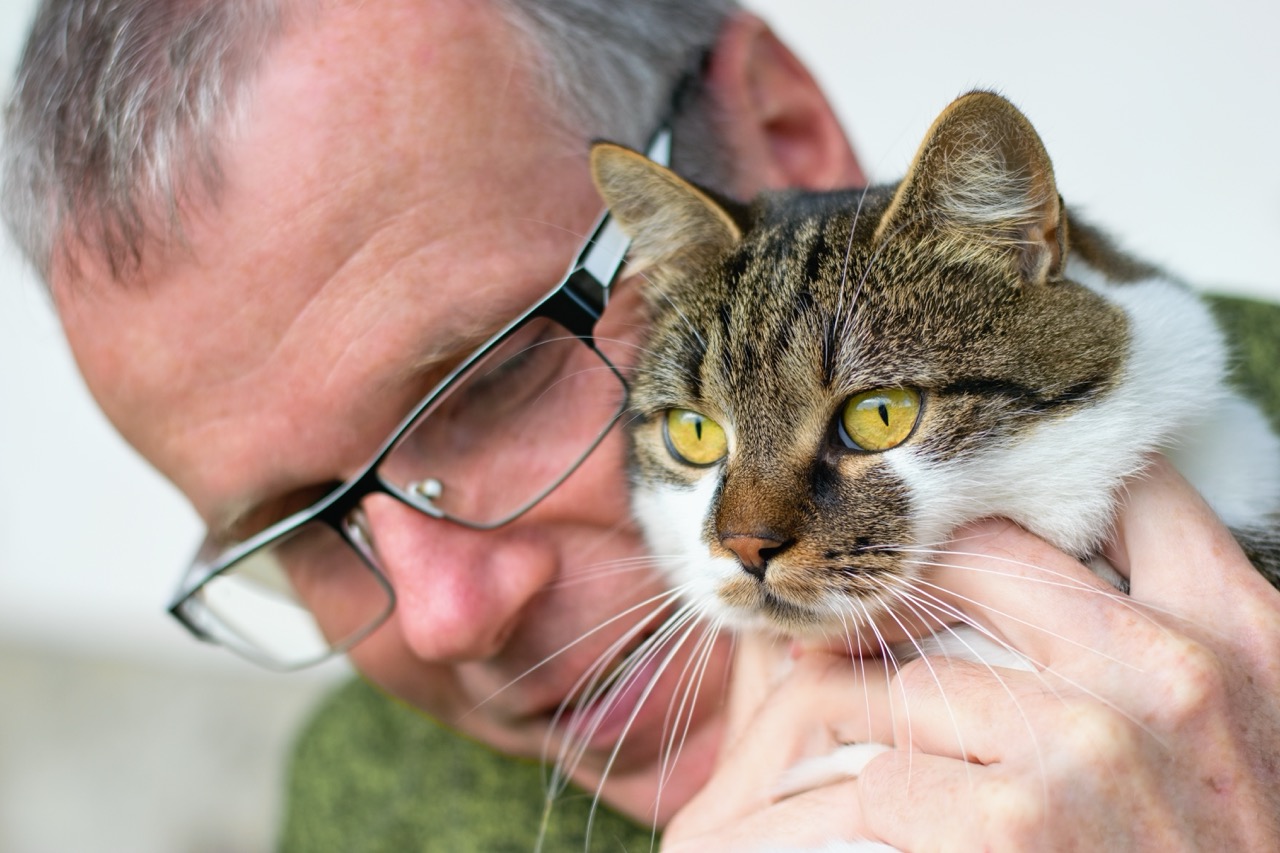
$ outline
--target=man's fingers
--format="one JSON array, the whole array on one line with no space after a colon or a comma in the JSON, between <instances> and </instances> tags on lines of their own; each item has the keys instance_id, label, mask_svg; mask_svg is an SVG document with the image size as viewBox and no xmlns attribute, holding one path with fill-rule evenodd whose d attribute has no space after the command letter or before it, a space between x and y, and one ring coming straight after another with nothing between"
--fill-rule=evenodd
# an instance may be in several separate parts
<instances>
[{"instance_id":1,"label":"man's fingers","mask_svg":"<svg viewBox=\"0 0 1280 853\"><path fill-rule=\"evenodd\" d=\"M803 655L787 664L782 675L771 669L778 661L773 649L748 644L739 650L740 672L747 682L735 685L731 700L742 704L731 708L732 733L725 738L717 770L701 795L723 805L710 809L727 817L736 812L745 814L769 799L779 777L799 760L827 753L840 743L892 738L892 724L887 673L872 662L817 653Z\"/></svg>"},{"instance_id":2,"label":"man's fingers","mask_svg":"<svg viewBox=\"0 0 1280 853\"><path fill-rule=\"evenodd\" d=\"M1248 561L1233 536L1185 479L1163 457L1154 457L1146 472L1129 483L1122 497L1115 539L1109 552L1130 578L1131 593L1135 599L1148 602L1194 619L1264 594L1269 586Z\"/></svg>"},{"instance_id":3,"label":"man's fingers","mask_svg":"<svg viewBox=\"0 0 1280 853\"><path fill-rule=\"evenodd\" d=\"M673 853L738 853L745 850L776 849L796 850L819 849L832 841L856 839L867 835L857 795L857 780L849 780L800 794L745 815L740 819L701 831L679 822L687 816L682 814L664 835L663 850ZM670 841L677 834L681 840Z\"/></svg>"},{"instance_id":4,"label":"man's fingers","mask_svg":"<svg viewBox=\"0 0 1280 853\"><path fill-rule=\"evenodd\" d=\"M1079 639L1114 635L1118 619L1126 624L1146 618L1118 593L1079 562L1012 523L1001 520L987 520L962 528L948 547L937 554L937 570L929 582L938 595L951 602L977 624L985 627L1043 667L1061 659L1078 660L1082 651L1092 652L1098 663L1115 664L1113 651Z\"/></svg>"},{"instance_id":5,"label":"man's fingers","mask_svg":"<svg viewBox=\"0 0 1280 853\"><path fill-rule=\"evenodd\" d=\"M682 811L676 824L676 837L684 839L716 838L723 843L725 828L732 828L732 837L758 846L774 827L787 826L817 842L850 836L860 825L851 781L834 782L779 800L775 797L784 774L801 760L827 754L844 742L888 741L893 736L887 671L877 663L818 652L803 653L793 658L768 638L744 636L736 652L734 682L730 697L729 728L712 778ZM793 837L778 840L803 849ZM732 845L715 849L745 849Z\"/></svg>"},{"instance_id":6,"label":"man's fingers","mask_svg":"<svg viewBox=\"0 0 1280 853\"><path fill-rule=\"evenodd\" d=\"M1055 678L1043 673L1002 668L960 660L934 657L917 659L902 668L890 691L895 728L895 744L902 750L916 751L989 765L1005 760L1009 756L1038 750L1039 730L1047 712L1058 715L1064 705Z\"/></svg>"},{"instance_id":7,"label":"man's fingers","mask_svg":"<svg viewBox=\"0 0 1280 853\"><path fill-rule=\"evenodd\" d=\"M980 816L974 814L975 805L984 800L998 800L996 774L989 768L949 758L902 750L898 750L878 757L869 764L856 782L859 819L870 836L902 850L929 849L941 838L947 838L952 849L983 849L965 844L965 839L976 840L968 831L972 821ZM1010 788L1010 799L1024 792ZM992 803L993 811L1000 803Z\"/></svg>"}]
</instances>

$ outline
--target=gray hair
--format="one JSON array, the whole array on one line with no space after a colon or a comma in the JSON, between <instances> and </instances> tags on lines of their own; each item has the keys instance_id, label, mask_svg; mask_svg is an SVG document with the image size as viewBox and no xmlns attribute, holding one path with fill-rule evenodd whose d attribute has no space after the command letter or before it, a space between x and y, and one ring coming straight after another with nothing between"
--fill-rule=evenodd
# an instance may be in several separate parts
<instances>
[{"instance_id":1,"label":"gray hair","mask_svg":"<svg viewBox=\"0 0 1280 853\"><path fill-rule=\"evenodd\" d=\"M240 94L281 23L279 5L271 0L156 2L152 0L46 0L37 12L7 108L3 179L3 216L18 245L47 280L56 241L73 239L100 252L116 274L140 261L144 240L157 226L175 232L179 206L215 190L220 179L216 147Z\"/></svg>"},{"instance_id":2,"label":"gray hair","mask_svg":"<svg viewBox=\"0 0 1280 853\"><path fill-rule=\"evenodd\" d=\"M287 25L286 8L298 4L290 0L45 0L37 13L6 110L2 176L3 218L23 253L47 281L56 250L79 246L100 256L118 279L140 264L146 241L181 239L179 210L201 200L214 200L220 184L219 146L232 130L238 106L269 48ZM673 83L710 47L736 0L496 0L498 7L529 42L546 91L563 113L566 126L638 146L666 108ZM722 184L714 121L697 91L678 127L676 156L696 178Z\"/></svg>"},{"instance_id":3,"label":"gray hair","mask_svg":"<svg viewBox=\"0 0 1280 853\"><path fill-rule=\"evenodd\" d=\"M740 6L735 0L500 0L511 12L511 20L526 33L538 50L536 58L545 88L573 129L591 138L605 138L640 149L670 105L672 90L684 74L696 70L705 53L711 49L727 16ZM688 177L721 189L728 181L722 147L715 128L716 116L699 79L695 80L686 96L676 122L675 165Z\"/></svg>"}]
</instances>

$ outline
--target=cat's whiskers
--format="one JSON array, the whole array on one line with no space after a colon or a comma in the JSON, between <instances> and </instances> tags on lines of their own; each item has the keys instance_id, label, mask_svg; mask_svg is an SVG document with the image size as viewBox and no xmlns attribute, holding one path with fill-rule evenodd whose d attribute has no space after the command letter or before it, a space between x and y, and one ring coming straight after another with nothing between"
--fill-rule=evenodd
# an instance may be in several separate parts
<instances>
[{"instance_id":1,"label":"cat's whiskers","mask_svg":"<svg viewBox=\"0 0 1280 853\"><path fill-rule=\"evenodd\" d=\"M875 245L863 268L847 311L838 311L833 314L832 325L840 322L840 327L836 334L836 339L844 341L857 341L862 337L854 333L852 326L856 317L856 309L864 287L872 271L884 250L905 227L904 223ZM846 351L840 354L846 358L839 366L846 372L852 375L856 375L855 365L849 362L854 355ZM842 275L840 291L841 299L845 290L846 279ZM859 211L866 196L865 189L859 199ZM851 240L855 231L850 231Z\"/></svg>"},{"instance_id":2,"label":"cat's whiskers","mask_svg":"<svg viewBox=\"0 0 1280 853\"><path fill-rule=\"evenodd\" d=\"M623 658L620 653L639 635L629 633L611 645L586 669L552 717L552 731L566 727L561 723L567 715L573 718L567 727L567 734L559 741L555 761L549 761L549 755L544 754L543 761L552 767L552 777L547 786L547 796L557 797L568 783L594 733L600 724L605 710L599 701L603 695L621 686L622 681L631 672L637 655L644 655L655 646L654 637L659 636L677 614L663 621L654 635L644 641Z\"/></svg>"},{"instance_id":3,"label":"cat's whiskers","mask_svg":"<svg viewBox=\"0 0 1280 853\"><path fill-rule=\"evenodd\" d=\"M845 315L844 299L850 264L853 252L854 239L867 195L870 186L865 186L859 195L851 223L839 280L836 305L823 337L823 359L824 369L830 370L830 366L834 363L834 356L838 341L847 339L836 326ZM861 291L860 286L858 292L854 296L849 307L851 313Z\"/></svg>"},{"instance_id":4,"label":"cat's whiskers","mask_svg":"<svg viewBox=\"0 0 1280 853\"><path fill-rule=\"evenodd\" d=\"M882 591L874 596L859 596L851 599L861 616L861 622L869 626L877 638L885 657L887 671L898 666L891 648L884 640L872 611L873 605L882 619L886 616L899 627L922 658L922 663L942 691L942 684L931 660L890 601L896 602L914 617L938 626L935 630L949 634L995 677L1015 704L1025 723L1028 719L1017 698L996 667L984 660L967 639L948 623L954 621L965 625L997 645L1017 653L1006 641L962 611L953 603L938 596L932 590L945 593L994 614L1008 616L992 606L963 597L921 578L908 578L870 573L863 579ZM1028 563L1026 567L1054 577L1021 577L1026 580L1103 595L1131 605L1128 599L1105 589L1099 589L1068 575ZM936 549L924 547L906 547L899 545L870 545L860 551L892 551L929 557L936 556ZM1039 668L1032 668L1036 675L1050 693L1061 698L1057 688ZM942 695L962 752L964 751L953 709ZM1115 663L1124 663L1098 649L1088 649ZM924 567L941 566L935 560L922 560L916 564ZM906 731L910 732L910 704L903 702L903 710L908 716ZM1016 620L1040 631L1046 630L1023 620ZM1037 742L1036 753L1039 758L1043 753ZM1079 687L1071 679L1063 678L1064 682ZM1028 724L1028 731L1034 740L1035 734ZM1006 558L1005 562L1020 563Z\"/></svg>"},{"instance_id":5,"label":"cat's whiskers","mask_svg":"<svg viewBox=\"0 0 1280 853\"><path fill-rule=\"evenodd\" d=\"M994 644L1018 654L1006 641L989 628L976 621L952 602L930 592L928 588L943 590L938 586L915 576L914 578L893 578L894 583L884 582L889 594L898 601L905 601L904 597L913 597L917 603L930 605L924 610L913 610L914 615L920 617L925 624L930 626L934 635L940 631L952 631L952 623L962 624L976 632ZM968 647L968 643L961 638L957 638Z\"/></svg>"},{"instance_id":6,"label":"cat's whiskers","mask_svg":"<svg viewBox=\"0 0 1280 853\"><path fill-rule=\"evenodd\" d=\"M995 569L932 562L927 565L973 573L993 575L1034 584L1073 590L1087 595L1098 596L1125 608L1165 634L1172 636L1172 629L1163 622L1154 618L1153 613L1225 640L1227 636L1220 630L1150 602L1136 600L1110 587L1099 587L1068 574L1045 566L1000 555L962 551L951 547L950 552L959 556L971 556L1020 568L1031 570L1036 575L1012 574ZM938 547L920 546L895 548L903 553L937 558ZM965 541L964 537L951 540L952 544Z\"/></svg>"},{"instance_id":7,"label":"cat's whiskers","mask_svg":"<svg viewBox=\"0 0 1280 853\"><path fill-rule=\"evenodd\" d=\"M862 629L864 625L869 626L880 648L881 653L880 657L884 660L886 684L889 678L888 660L884 658L890 651L871 619L864 603L855 599L854 604L863 610L864 619L859 619L855 612L851 623L845 616L849 615L842 613L841 620L845 628L846 646L850 658L857 666L859 683L863 685L863 693L866 719L869 724L873 717L873 703L867 679L866 656L859 653L862 643Z\"/></svg>"},{"instance_id":8,"label":"cat's whiskers","mask_svg":"<svg viewBox=\"0 0 1280 853\"><path fill-rule=\"evenodd\" d=\"M598 580L602 578L620 576L640 572L645 572L666 564L677 564L685 558L677 556L646 555L634 557L621 558L588 565L563 572L560 577L548 584L544 589L550 591L569 587Z\"/></svg>"},{"instance_id":9,"label":"cat's whiskers","mask_svg":"<svg viewBox=\"0 0 1280 853\"><path fill-rule=\"evenodd\" d=\"M1080 691L1133 723L1163 746L1167 746L1166 742L1141 720L1098 693L1059 670L1031 661L1037 665L1035 671L1052 694L1062 700L1061 693L1047 681L1046 673L1051 673L1067 685ZM1125 668L1139 672L1147 672L1144 668L1121 660L1100 650L1073 641L1066 637L1031 623L1021 622L1029 627L1042 632L1055 639L1064 641L1100 656L1108 661L1119 664ZM1009 646L1007 642L992 635L956 608L939 600L937 606L950 608L952 613L960 616L964 623L990 637L1003 646L1030 660L1025 654ZM975 601L975 605L1005 618L1014 618L1006 612ZM933 584L921 583L920 586L930 586L955 598L955 593ZM926 590L918 589L919 594L926 594Z\"/></svg>"},{"instance_id":10,"label":"cat's whiskers","mask_svg":"<svg viewBox=\"0 0 1280 853\"><path fill-rule=\"evenodd\" d=\"M666 589L617 613L545 657L494 691L487 697L479 702L471 709L460 716L460 720L465 720L468 716L544 666L615 623L622 621L645 608L652 608L650 613L630 628L628 632L641 631L656 614L680 598L685 591L682 586L672 589Z\"/></svg>"},{"instance_id":11,"label":"cat's whiskers","mask_svg":"<svg viewBox=\"0 0 1280 853\"><path fill-rule=\"evenodd\" d=\"M696 612L696 606L685 604L667 617L659 627L624 659L615 663L618 655L634 637L626 638L610 647L589 668L570 697L582 697L575 702L573 698L566 699L554 715L553 732L567 713L583 715L568 727L567 735L560 743L554 763L545 752L542 765L551 767L551 777L544 782L548 804L561 794L569 782L589 745L591 739L615 703L606 698L609 693L615 697L629 685L678 630L692 621L688 614ZM608 774L608 766L601 774L596 793L597 801ZM614 751L614 755L625 737L625 730ZM647 693L635 707L638 712ZM546 746L550 746L551 732Z\"/></svg>"},{"instance_id":12,"label":"cat's whiskers","mask_svg":"<svg viewBox=\"0 0 1280 853\"><path fill-rule=\"evenodd\" d=\"M668 354L664 351L659 351L633 342L611 337L596 337L597 344L610 344L622 349L628 349L633 351L635 356L651 359L656 364L660 364L675 374L681 374L692 381L696 378L690 369L685 366L682 361ZM634 371L634 366L613 365L624 377L629 373Z\"/></svg>"},{"instance_id":13,"label":"cat's whiskers","mask_svg":"<svg viewBox=\"0 0 1280 853\"><path fill-rule=\"evenodd\" d=\"M865 201L869 190L869 186L863 188L858 199L851 223L839 281L840 285L836 313L838 317L842 312L842 304L848 277L848 273L853 251L854 240ZM850 309L856 304L861 293L862 285L866 278L865 270L860 278L858 288L853 295L851 302Z\"/></svg>"},{"instance_id":14,"label":"cat's whiskers","mask_svg":"<svg viewBox=\"0 0 1280 853\"><path fill-rule=\"evenodd\" d=\"M1173 629L1152 615L1155 614L1223 640L1227 640L1227 634L1217 627L1205 624L1190 617L1148 601L1137 600L1108 587L1097 587L1065 573L1043 566L1003 556L984 553L972 553L952 549L952 553L962 556L976 556L989 561L1000 562L1013 566L1030 569L1048 577L1036 577L1018 574L1011 574L995 569L947 564L947 568L974 573L989 574L1034 584L1063 588L1103 598L1127 609L1167 635L1173 636ZM915 549L901 549L906 553L916 553L936 556L936 551L925 548ZM957 539L952 542L960 542L964 539Z\"/></svg>"},{"instance_id":15,"label":"cat's whiskers","mask_svg":"<svg viewBox=\"0 0 1280 853\"><path fill-rule=\"evenodd\" d=\"M965 542L965 538L951 539L950 545L887 546L887 550L937 559L940 550L945 547L948 552L960 556L971 556L1030 570L1045 577L1014 575L994 569L985 569L975 566L946 565L953 569L998 575L1044 585L1070 589L1086 593L1111 597L1115 590L1097 587L1066 573L1039 564L1018 560L1008 556L958 550L953 547L955 543ZM880 546L870 546L868 550L876 549ZM982 537L971 537L976 540ZM935 562L934 566L942 565Z\"/></svg>"},{"instance_id":16,"label":"cat's whiskers","mask_svg":"<svg viewBox=\"0 0 1280 853\"><path fill-rule=\"evenodd\" d=\"M641 670L649 668L651 662L662 654L663 646L669 646L635 703L601 772L600 781L594 794L585 836L590 837L594 816L599 804L604 782L610 773L628 734L656 686L700 624L699 607L687 605L666 621L657 634L642 646L644 652L637 657L634 652L628 659L635 658L635 664L625 666L625 671L615 682L616 688L612 693L601 698L599 710L582 739L578 754L569 765L571 773L586 749L592 732L598 727L613 706L612 699L636 681ZM680 631L685 626L688 630Z\"/></svg>"},{"instance_id":17,"label":"cat's whiskers","mask_svg":"<svg viewBox=\"0 0 1280 853\"><path fill-rule=\"evenodd\" d=\"M550 776L544 776L545 800L541 824L535 850L541 850L555 801L568 785L592 738L615 703L601 698L611 692L615 697L637 678L638 674L682 626L696 624L699 608L695 603L684 603L665 618L659 626L622 660L617 660L623 649L643 633L649 621L644 619L607 648L576 682L566 699L554 713L544 746L542 766L550 769ZM665 667L665 662L638 701L601 774L588 816L586 835L588 841L601 794L610 769L635 718ZM595 704L588 718L575 721L561 741L554 761L550 761L550 744L565 715ZM661 597L673 601L688 591L677 587ZM668 654L668 661L678 650L679 644ZM580 640L601 629L603 625L591 631Z\"/></svg>"},{"instance_id":18,"label":"cat's whiskers","mask_svg":"<svg viewBox=\"0 0 1280 853\"><path fill-rule=\"evenodd\" d=\"M590 709L584 719L575 721L570 727L572 735L561 742L557 767L574 768L591 735L616 702L616 696L634 680L635 673L652 659L675 632L688 623L697 609L695 605L681 602L677 609L664 618L639 645L622 657L622 652L647 630L648 625L638 624L608 647L578 680L553 716L553 729L566 714L584 714L583 709ZM576 750L580 753L571 764L565 761L565 755ZM576 744L572 732L584 732Z\"/></svg>"},{"instance_id":19,"label":"cat's whiskers","mask_svg":"<svg viewBox=\"0 0 1280 853\"><path fill-rule=\"evenodd\" d=\"M667 304L675 311L677 315L684 323L686 327L694 336L700 345L702 354L707 351L707 344L697 327L683 310L659 284L646 273L641 273L642 277L650 289L658 293Z\"/></svg>"},{"instance_id":20,"label":"cat's whiskers","mask_svg":"<svg viewBox=\"0 0 1280 853\"><path fill-rule=\"evenodd\" d=\"M949 603L925 594L921 595L904 578L873 576L875 582L884 589L886 595L900 604L917 619L926 624L939 623L939 630L947 632L963 647L970 652L970 657L988 670L1010 697L1027 727L1035 746L1038 761L1042 761L1043 754L1030 721L1014 693L997 669L984 659L967 638L948 624L948 617L972 628L995 643L1008 648L1007 644L987 629L973 623L961 612ZM957 718L930 657L915 636L901 619L895 607L887 606L883 609L905 635L937 686L957 737L957 746L967 762L970 758L959 731ZM891 674L899 668L900 664L892 648L883 638L863 599L855 599L854 603L863 611L864 618L879 638L884 661L886 678L892 683ZM914 752L911 736L911 705L904 692L902 706L906 716L908 771L910 776ZM862 671L865 672L865 663L859 658ZM973 782L971 774L967 774L971 786ZM896 713L891 704L890 714Z\"/></svg>"},{"instance_id":21,"label":"cat's whiskers","mask_svg":"<svg viewBox=\"0 0 1280 853\"><path fill-rule=\"evenodd\" d=\"M903 605L925 620L936 619L942 623L942 630L969 652L969 660L983 667L991 675L1004 691L1021 719L1032 743L1039 767L1043 798L1048 801L1047 768L1044 762L1044 754L1036 729L1017 695L1001 673L1001 668L993 664L959 631L946 620L947 615L955 616L960 612L948 603L918 589L898 587L892 592ZM1015 654L1020 654L992 632L966 619L961 615L961 623L998 645ZM1033 668L1029 672L1053 695L1061 701L1057 689L1041 671ZM967 763L970 759L962 744L958 744ZM941 692L943 687L935 678ZM967 773L971 785L972 776Z\"/></svg>"},{"instance_id":22,"label":"cat's whiskers","mask_svg":"<svg viewBox=\"0 0 1280 853\"><path fill-rule=\"evenodd\" d=\"M929 594L937 607L957 620L981 633L998 644L1017 653L1032 663L1042 678L1049 672L1066 684L1080 691L1119 714L1164 745L1164 741L1142 721L1112 702L1061 671L1035 661L983 627L953 605L928 593L925 587L930 587L953 598L962 598L951 591L940 586L916 579L917 593L921 595ZM1098 649L1076 642L1056 632L1049 631L1040 626L1017 619L1007 612L964 597L963 600L996 615L1016 621L1032 629L1100 656L1106 660L1138 672L1146 672L1143 668L1123 661ZM1050 689L1054 696L1062 698L1056 689ZM1050 686L1048 681L1044 681L1046 687Z\"/></svg>"},{"instance_id":23,"label":"cat's whiskers","mask_svg":"<svg viewBox=\"0 0 1280 853\"><path fill-rule=\"evenodd\" d=\"M1080 649L1100 656L1109 662L1140 672L1141 668L1094 647L1048 629L977 599L957 593L949 589L918 577L915 582L919 588L935 590L990 614L994 614L1002 618L1039 632ZM928 567L946 567L948 564L925 561L919 564ZM1043 665L1036 660L1037 665Z\"/></svg>"},{"instance_id":24,"label":"cat's whiskers","mask_svg":"<svg viewBox=\"0 0 1280 853\"><path fill-rule=\"evenodd\" d=\"M1069 701L1060 690L1048 677L1050 673L1064 684L1079 691L1119 715L1149 736L1164 748L1169 746L1166 740L1143 721L1117 704L1058 669L1036 666L1033 672L1049 694L1065 705ZM1026 655L1014 649L1002 640L996 640L1002 645L1026 658ZM967 626L978 628L972 621L965 621Z\"/></svg>"},{"instance_id":25,"label":"cat's whiskers","mask_svg":"<svg viewBox=\"0 0 1280 853\"><path fill-rule=\"evenodd\" d=\"M693 717L707 669L710 665L716 643L724 638L721 619L717 616L707 624L680 679L684 686L678 701L674 692L668 710L667 723L672 736L663 749L657 793L654 801L655 831L663 792L674 774L693 722Z\"/></svg>"},{"instance_id":26,"label":"cat's whiskers","mask_svg":"<svg viewBox=\"0 0 1280 853\"><path fill-rule=\"evenodd\" d=\"M870 610L866 601L861 598L855 598L850 600L862 611L862 624L870 629L880 649L886 684L891 684L893 673L897 671L899 663L892 644L887 640ZM914 752L910 736L912 730L909 704L904 704L905 723L909 738L907 747L909 766ZM895 732L897 730L896 709L890 704L891 724ZM888 579L872 575L878 585L887 585ZM870 704L868 699L868 718L870 718ZM882 603L880 610L885 610Z\"/></svg>"},{"instance_id":27,"label":"cat's whiskers","mask_svg":"<svg viewBox=\"0 0 1280 853\"><path fill-rule=\"evenodd\" d=\"M960 724L931 660L908 625L901 618L894 608L886 608L886 614L906 637L919 654L919 658L937 685L944 707L951 722L956 741L961 754L967 756L969 752L965 746ZM903 705L909 715L909 705L907 694L903 693ZM892 595L896 592L891 588L887 592ZM908 731L910 731L909 718L908 720Z\"/></svg>"}]
</instances>

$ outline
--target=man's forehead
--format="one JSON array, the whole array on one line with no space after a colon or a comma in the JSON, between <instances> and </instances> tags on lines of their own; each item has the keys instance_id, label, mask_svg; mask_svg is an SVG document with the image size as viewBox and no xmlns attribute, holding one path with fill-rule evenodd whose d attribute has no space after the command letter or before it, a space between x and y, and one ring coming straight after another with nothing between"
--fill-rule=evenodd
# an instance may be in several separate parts
<instances>
[{"instance_id":1,"label":"man's forehead","mask_svg":"<svg viewBox=\"0 0 1280 853\"><path fill-rule=\"evenodd\" d=\"M507 243L529 249L527 256L470 252L469 243L491 244L489 237L459 235L366 279L356 264L351 275L336 274L314 290L293 294L285 287L238 302L235 288L213 287L207 279L172 282L151 291L120 291L98 298L80 298L63 307L64 322L95 395L126 438L194 500L203 514L236 512L279 488L352 474L404 413L460 360L546 289L563 264L563 252L547 251L519 227L483 231L484 235L508 234Z\"/></svg>"},{"instance_id":2,"label":"man's forehead","mask_svg":"<svg viewBox=\"0 0 1280 853\"><path fill-rule=\"evenodd\" d=\"M396 48L383 57L355 38L349 57L338 46L353 41L348 31L283 39L268 63L241 128L226 153L227 184L217 207L189 218L189 245L139 287L53 287L67 332L90 388L123 435L182 489L206 517L219 516L286 484L332 478L359 464L442 369L545 291L562 269L575 240L599 207L584 169L585 146L566 145L514 60L492 52L507 36L464 12L451 22L419 12L414 19L432 18L433 37L396 32L395 22L378 21L378 42ZM439 42L450 28L466 30L467 39Z\"/></svg>"}]
</instances>

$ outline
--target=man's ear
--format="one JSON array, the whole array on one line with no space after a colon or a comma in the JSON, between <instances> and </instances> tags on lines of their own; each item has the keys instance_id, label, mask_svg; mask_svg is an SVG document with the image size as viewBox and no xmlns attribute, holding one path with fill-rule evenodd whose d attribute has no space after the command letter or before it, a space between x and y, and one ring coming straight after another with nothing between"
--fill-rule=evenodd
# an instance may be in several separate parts
<instances>
[{"instance_id":1,"label":"man's ear","mask_svg":"<svg viewBox=\"0 0 1280 853\"><path fill-rule=\"evenodd\" d=\"M761 190L794 187L826 189L866 185L864 173L826 97L805 67L758 16L740 11L729 17L721 30L710 57L707 80L721 137L734 161L734 196L748 199Z\"/></svg>"}]
</instances>

